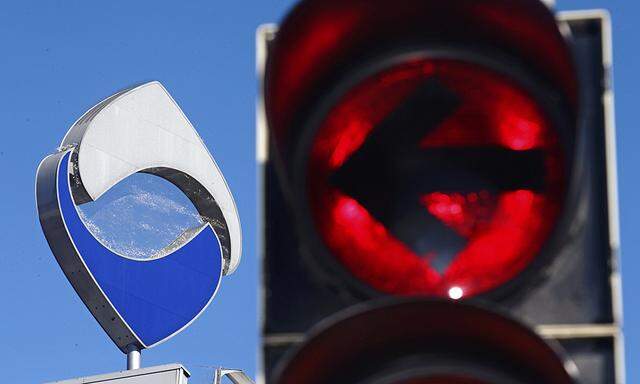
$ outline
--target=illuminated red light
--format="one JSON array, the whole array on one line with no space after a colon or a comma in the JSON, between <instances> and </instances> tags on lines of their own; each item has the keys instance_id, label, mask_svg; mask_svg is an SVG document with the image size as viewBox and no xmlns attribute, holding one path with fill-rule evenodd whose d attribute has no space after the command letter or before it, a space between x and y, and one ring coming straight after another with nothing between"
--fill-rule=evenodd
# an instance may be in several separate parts
<instances>
[{"instance_id":1,"label":"illuminated red light","mask_svg":"<svg viewBox=\"0 0 640 384\"><path fill-rule=\"evenodd\" d=\"M313 143L309 163L307 185L314 221L322 239L331 253L355 277L377 290L388 294L441 296L457 299L492 291L519 276L537 257L556 223L563 203L564 187L563 151L558 134L546 114L526 90L508 77L480 66L460 61L439 59L420 59L395 66L369 78L348 92L332 109L318 129ZM443 190L425 191L418 199L423 209L464 239L465 244L442 271L434 267L433 260L441 255L434 249L418 254L395 236L367 210L367 206L330 183L331 176L361 148L373 130L408 98L420 83L434 78L461 100L457 110L415 144L423 150L435 149L500 148L516 152L538 150L542 152L543 188L484 189L459 191ZM404 127L397 127L397 134L402 135ZM385 184L376 188L389 188Z\"/></svg>"},{"instance_id":2,"label":"illuminated red light","mask_svg":"<svg viewBox=\"0 0 640 384\"><path fill-rule=\"evenodd\" d=\"M436 192L424 195L422 201L430 213L465 237L469 237L477 231L486 229L496 205L497 201L489 192L485 191L467 193L465 194L455 193L451 194Z\"/></svg>"}]
</instances>

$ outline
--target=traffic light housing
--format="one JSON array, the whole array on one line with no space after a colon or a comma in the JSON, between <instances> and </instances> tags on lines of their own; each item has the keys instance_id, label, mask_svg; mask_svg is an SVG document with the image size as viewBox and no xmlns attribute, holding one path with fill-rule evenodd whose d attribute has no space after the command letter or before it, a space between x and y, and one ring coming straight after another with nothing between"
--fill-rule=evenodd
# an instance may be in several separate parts
<instances>
[{"instance_id":1,"label":"traffic light housing","mask_svg":"<svg viewBox=\"0 0 640 384\"><path fill-rule=\"evenodd\" d=\"M375 1L304 1L286 18L278 32L275 27L261 29L258 48L266 62L263 109L259 111L258 154L262 166L263 333L262 354L265 379L275 381L274 366L279 363L280 380L286 380L286 363L311 329L328 317L357 304L368 307L381 297L422 296L426 307L446 305L426 298L448 298L506 313L562 348L584 383L623 383L617 260L618 245L615 179L615 152L611 100L609 21L605 12L550 13L539 1ZM315 343L311 337L302 350Z\"/></svg>"},{"instance_id":2,"label":"traffic light housing","mask_svg":"<svg viewBox=\"0 0 640 384\"><path fill-rule=\"evenodd\" d=\"M516 321L479 307L448 301L429 301L413 298L388 300L352 307L336 316L318 330L309 334L309 339L275 375L282 384L304 383L309 384L332 383L338 384L359 383L490 383L494 384L527 383L572 383L575 368L566 366L552 347L533 332Z\"/></svg>"}]
</instances>

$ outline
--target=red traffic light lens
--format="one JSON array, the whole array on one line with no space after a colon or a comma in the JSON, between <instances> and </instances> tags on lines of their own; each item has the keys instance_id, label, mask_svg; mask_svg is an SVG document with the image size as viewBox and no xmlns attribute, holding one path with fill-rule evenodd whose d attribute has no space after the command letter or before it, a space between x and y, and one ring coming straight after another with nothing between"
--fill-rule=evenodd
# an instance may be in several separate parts
<instances>
[{"instance_id":1,"label":"red traffic light lens","mask_svg":"<svg viewBox=\"0 0 640 384\"><path fill-rule=\"evenodd\" d=\"M548 239L560 215L565 191L565 156L561 136L555 124L530 91L512 78L488 67L462 60L414 58L386 68L365 79L342 95L321 122L313 140L307 171L307 189L314 223L325 245L343 267L360 281L380 292L399 295L430 295L457 299L489 292L513 280L532 264Z\"/></svg>"}]
</instances>

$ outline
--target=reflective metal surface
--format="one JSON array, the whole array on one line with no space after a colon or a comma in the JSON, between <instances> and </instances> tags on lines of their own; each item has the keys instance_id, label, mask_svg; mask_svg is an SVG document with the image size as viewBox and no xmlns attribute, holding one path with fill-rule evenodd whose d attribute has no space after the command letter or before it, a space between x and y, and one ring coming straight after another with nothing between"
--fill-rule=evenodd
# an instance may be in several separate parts
<instances>
[{"instance_id":1,"label":"reflective metal surface","mask_svg":"<svg viewBox=\"0 0 640 384\"><path fill-rule=\"evenodd\" d=\"M222 275L234 272L240 259L240 224L234 201L221 173L195 130L163 87L156 81L115 94L95 106L76 122L67 134L59 151L45 158L37 169L36 196L41 225L53 253L66 276L86 306L115 344L131 357L129 367L139 367L139 350L152 347L172 337L190 325L208 306L217 292ZM179 188L194 205L201 219L201 225L185 232L159 252L146 259L133 258L115 251L94 235L83 220L78 205L97 199L125 178L137 172L149 173L164 178Z\"/></svg>"},{"instance_id":2,"label":"reflective metal surface","mask_svg":"<svg viewBox=\"0 0 640 384\"><path fill-rule=\"evenodd\" d=\"M221 380L225 377L229 379L233 384L255 384L245 373L240 370L227 369L223 368L219 368L215 374L214 380L214 384L221 384Z\"/></svg>"},{"instance_id":3,"label":"reflective metal surface","mask_svg":"<svg viewBox=\"0 0 640 384\"><path fill-rule=\"evenodd\" d=\"M136 172L148 172L164 178L178 186L192 201L205 220L211 223L221 240L226 263L225 274L232 273L238 266L241 255L241 230L235 203L222 174L199 136L189 121L162 85L154 81L118 93L108 98L91 109L76 121L62 141L61 148L78 146L78 179L82 184L73 192L77 202L95 200L121 180Z\"/></svg>"}]
</instances>

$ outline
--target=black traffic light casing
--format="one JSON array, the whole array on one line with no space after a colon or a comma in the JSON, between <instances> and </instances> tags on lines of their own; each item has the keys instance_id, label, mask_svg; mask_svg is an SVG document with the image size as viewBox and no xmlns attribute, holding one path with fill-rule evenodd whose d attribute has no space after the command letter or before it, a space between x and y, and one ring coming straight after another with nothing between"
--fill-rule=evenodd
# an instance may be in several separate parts
<instances>
[{"instance_id":1,"label":"black traffic light casing","mask_svg":"<svg viewBox=\"0 0 640 384\"><path fill-rule=\"evenodd\" d=\"M562 237L550 251L554 256L534 274L506 293L495 296L487 295L470 301L497 308L534 329L545 338L557 341L577 367L581 384L624 383L622 338L620 326L621 314L620 284L617 263L618 247L615 145L611 75L611 48L610 23L607 13L603 11L561 13L556 15L572 51L579 88L578 128L581 132L575 146L575 165L572 176L576 190ZM283 356L303 341L306 333L324 319L342 310L367 301L372 297L352 287L347 278L314 262L313 245L300 232L300 212L292 202L297 198L284 180L282 169L288 167L286 156L279 156L260 100L258 107L258 159L261 166L261 246L263 271L262 278L262 328L261 361L264 379L270 382L275 366L282 363ZM269 55L270 45L277 33L276 26L266 26L258 32L258 70L262 71Z\"/></svg>"}]
</instances>

